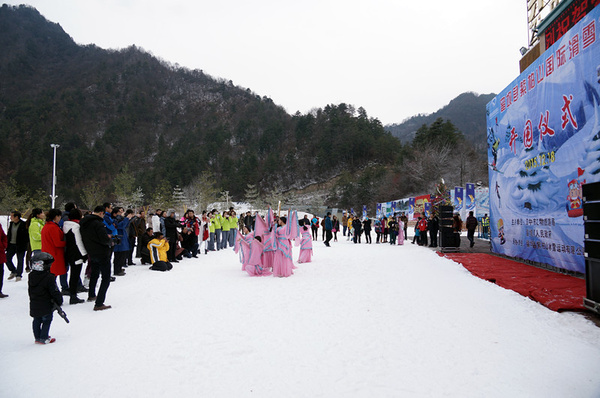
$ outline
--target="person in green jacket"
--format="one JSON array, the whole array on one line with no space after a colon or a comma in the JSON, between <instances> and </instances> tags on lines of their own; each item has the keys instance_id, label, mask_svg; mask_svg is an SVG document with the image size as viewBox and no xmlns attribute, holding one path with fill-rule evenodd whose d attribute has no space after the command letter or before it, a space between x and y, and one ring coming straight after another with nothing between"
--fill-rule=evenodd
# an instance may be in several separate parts
<instances>
[{"instance_id":1,"label":"person in green jacket","mask_svg":"<svg viewBox=\"0 0 600 398\"><path fill-rule=\"evenodd\" d=\"M29 219L29 232L30 245L32 253L41 251L41 231L45 223L45 215L42 209L36 208L32 210L32 213Z\"/></svg>"},{"instance_id":2,"label":"person in green jacket","mask_svg":"<svg viewBox=\"0 0 600 398\"><path fill-rule=\"evenodd\" d=\"M221 222L222 234L220 249L226 249L228 244L229 238L230 226L229 213L228 211L224 211L222 214Z\"/></svg>"},{"instance_id":3,"label":"person in green jacket","mask_svg":"<svg viewBox=\"0 0 600 398\"><path fill-rule=\"evenodd\" d=\"M230 210L229 220L230 220L229 244L230 248L235 246L235 241L238 230L238 219L234 210Z\"/></svg>"},{"instance_id":4,"label":"person in green jacket","mask_svg":"<svg viewBox=\"0 0 600 398\"><path fill-rule=\"evenodd\" d=\"M215 234L216 250L220 250L221 242L221 231L222 233L221 227L222 229L221 220L221 216L216 209L212 209L212 213L214 217L213 220L214 230L215 228Z\"/></svg>"},{"instance_id":5,"label":"person in green jacket","mask_svg":"<svg viewBox=\"0 0 600 398\"><path fill-rule=\"evenodd\" d=\"M208 225L209 235L208 247L208 251L215 251L215 221L215 217L213 213L211 213L213 212L209 213L209 221ZM205 253L206 255L206 250Z\"/></svg>"}]
</instances>

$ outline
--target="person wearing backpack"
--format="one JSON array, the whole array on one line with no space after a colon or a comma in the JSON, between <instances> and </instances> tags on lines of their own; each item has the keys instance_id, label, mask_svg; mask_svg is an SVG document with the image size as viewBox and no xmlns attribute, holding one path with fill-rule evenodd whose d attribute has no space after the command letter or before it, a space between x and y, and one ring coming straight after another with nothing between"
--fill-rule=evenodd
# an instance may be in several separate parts
<instances>
[{"instance_id":1,"label":"person wearing backpack","mask_svg":"<svg viewBox=\"0 0 600 398\"><path fill-rule=\"evenodd\" d=\"M318 236L319 220L319 218L315 216L314 216L311 222L312 237L314 241L316 241Z\"/></svg>"},{"instance_id":2,"label":"person wearing backpack","mask_svg":"<svg viewBox=\"0 0 600 398\"><path fill-rule=\"evenodd\" d=\"M63 222L63 231L65 235L66 246L65 253L65 258L70 270L69 288L70 300L70 304L76 304L83 303L85 300L78 298L77 295L81 282L80 277L83 264L87 259L87 252L83 243L79 223L82 217L81 211L77 208L73 208L69 213L68 220Z\"/></svg>"}]
</instances>

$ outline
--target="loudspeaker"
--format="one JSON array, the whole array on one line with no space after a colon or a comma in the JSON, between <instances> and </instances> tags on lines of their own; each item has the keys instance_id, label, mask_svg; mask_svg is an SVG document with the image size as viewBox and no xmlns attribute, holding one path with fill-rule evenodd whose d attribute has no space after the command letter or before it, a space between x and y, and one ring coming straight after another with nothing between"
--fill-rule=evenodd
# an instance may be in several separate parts
<instances>
[{"instance_id":1,"label":"loudspeaker","mask_svg":"<svg viewBox=\"0 0 600 398\"><path fill-rule=\"evenodd\" d=\"M450 227L442 227L441 230L441 239L440 246L444 248L445 247L457 247L459 246L458 242L457 237L452 228Z\"/></svg>"},{"instance_id":2,"label":"loudspeaker","mask_svg":"<svg viewBox=\"0 0 600 398\"><path fill-rule=\"evenodd\" d=\"M453 210L454 210L453 206L449 206L445 205L446 206L440 206L440 219L449 218L451 219L453 215Z\"/></svg>"},{"instance_id":3,"label":"loudspeaker","mask_svg":"<svg viewBox=\"0 0 600 398\"><path fill-rule=\"evenodd\" d=\"M582 184L584 232L584 245L586 269L585 271L586 283L586 297L596 303L600 303L600 182Z\"/></svg>"}]
</instances>

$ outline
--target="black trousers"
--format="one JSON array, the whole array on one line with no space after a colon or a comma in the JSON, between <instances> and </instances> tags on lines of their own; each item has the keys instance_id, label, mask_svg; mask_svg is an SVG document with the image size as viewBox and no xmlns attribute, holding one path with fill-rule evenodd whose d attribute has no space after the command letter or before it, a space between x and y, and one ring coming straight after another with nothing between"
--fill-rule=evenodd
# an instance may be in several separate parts
<instances>
[{"instance_id":1,"label":"black trousers","mask_svg":"<svg viewBox=\"0 0 600 398\"><path fill-rule=\"evenodd\" d=\"M118 274L122 272L124 267L122 266L126 265L128 254L129 256L129 251L123 251L121 252L114 252L114 275Z\"/></svg>"},{"instance_id":2,"label":"black trousers","mask_svg":"<svg viewBox=\"0 0 600 398\"><path fill-rule=\"evenodd\" d=\"M22 277L23 268L26 251L17 251L17 244L11 244L9 243L6 250L6 260L7 258L6 264L8 269L18 277ZM17 260L17 266L15 267L12 260L16 254Z\"/></svg>"},{"instance_id":3,"label":"black trousers","mask_svg":"<svg viewBox=\"0 0 600 398\"><path fill-rule=\"evenodd\" d=\"M429 232L431 242L430 245L432 247L436 247L438 246L437 239L438 231L432 230Z\"/></svg>"},{"instance_id":4,"label":"black trousers","mask_svg":"<svg viewBox=\"0 0 600 398\"><path fill-rule=\"evenodd\" d=\"M129 265L133 265L133 255L135 248L135 243L136 239L135 236L131 236L133 237L128 237L130 246L130 250L128 253L127 264Z\"/></svg>"},{"instance_id":5,"label":"black trousers","mask_svg":"<svg viewBox=\"0 0 600 398\"><path fill-rule=\"evenodd\" d=\"M177 237L174 238L170 237L169 239L168 237L169 243L169 249L167 252L167 257L169 262L173 262L176 261L175 254L175 253L177 246Z\"/></svg>"},{"instance_id":6,"label":"black trousers","mask_svg":"<svg viewBox=\"0 0 600 398\"><path fill-rule=\"evenodd\" d=\"M332 231L330 230L325 230L326 239L325 240L325 244L328 245L332 238Z\"/></svg>"},{"instance_id":7,"label":"black trousers","mask_svg":"<svg viewBox=\"0 0 600 398\"><path fill-rule=\"evenodd\" d=\"M91 298L96 296L95 306L103 306L105 300L107 291L110 284L110 255L95 257L90 256L89 262L91 269L88 297ZM101 281L97 295L95 291L97 282L101 275Z\"/></svg>"},{"instance_id":8,"label":"black trousers","mask_svg":"<svg viewBox=\"0 0 600 398\"><path fill-rule=\"evenodd\" d=\"M83 262L78 264L69 264L70 271L69 284L69 293L72 298L77 297L77 293L80 283L80 276L82 268Z\"/></svg>"}]
</instances>

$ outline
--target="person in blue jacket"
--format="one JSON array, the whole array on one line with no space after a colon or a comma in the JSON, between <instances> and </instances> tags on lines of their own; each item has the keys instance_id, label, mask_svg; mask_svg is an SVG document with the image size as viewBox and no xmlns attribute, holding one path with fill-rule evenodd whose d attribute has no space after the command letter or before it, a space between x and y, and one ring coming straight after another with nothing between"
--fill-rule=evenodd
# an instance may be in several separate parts
<instances>
[{"instance_id":1,"label":"person in blue jacket","mask_svg":"<svg viewBox=\"0 0 600 398\"><path fill-rule=\"evenodd\" d=\"M116 225L118 241L113 248L114 254L114 275L119 276L125 276L124 268L126 267L127 259L131 248L129 242L128 233L128 229L131 218L133 218L134 214L133 210L128 209L123 217L123 208L115 208L112 215Z\"/></svg>"},{"instance_id":2,"label":"person in blue jacket","mask_svg":"<svg viewBox=\"0 0 600 398\"><path fill-rule=\"evenodd\" d=\"M329 247L330 246L329 242L331 241L332 237L332 232L333 226L331 218L331 212L328 212L326 216L323 221L326 237L324 244Z\"/></svg>"}]
</instances>

